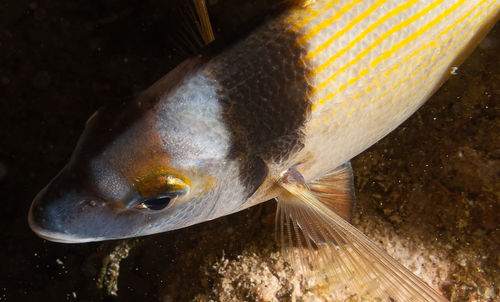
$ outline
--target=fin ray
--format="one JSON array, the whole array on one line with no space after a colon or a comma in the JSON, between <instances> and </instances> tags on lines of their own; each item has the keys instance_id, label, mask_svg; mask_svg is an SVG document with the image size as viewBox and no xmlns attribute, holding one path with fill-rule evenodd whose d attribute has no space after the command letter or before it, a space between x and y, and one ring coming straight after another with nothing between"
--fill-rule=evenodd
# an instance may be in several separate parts
<instances>
[{"instance_id":1,"label":"fin ray","mask_svg":"<svg viewBox=\"0 0 500 302\"><path fill-rule=\"evenodd\" d=\"M196 24L204 42L205 46L215 40L214 35L209 16L205 0L193 0L197 16L198 16Z\"/></svg>"},{"instance_id":2,"label":"fin ray","mask_svg":"<svg viewBox=\"0 0 500 302\"><path fill-rule=\"evenodd\" d=\"M280 233L282 248L293 266L304 272L320 273L331 281L360 293L384 299L393 299L397 301L418 301L422 302L435 301L447 301L440 294L391 257L361 232L337 214L326 204L315 196L312 190L308 188L299 172L292 168L285 173L279 183L285 190L278 198L278 209L276 221L280 223Z\"/></svg>"},{"instance_id":3,"label":"fin ray","mask_svg":"<svg viewBox=\"0 0 500 302\"><path fill-rule=\"evenodd\" d=\"M319 200L337 214L347 221L351 221L354 210L355 204L353 177L352 168L349 161L339 167L329 172L323 176L308 183L308 187Z\"/></svg>"},{"instance_id":4,"label":"fin ray","mask_svg":"<svg viewBox=\"0 0 500 302\"><path fill-rule=\"evenodd\" d=\"M306 7L311 5L317 1L318 0L289 0L291 3L300 7Z\"/></svg>"}]
</instances>

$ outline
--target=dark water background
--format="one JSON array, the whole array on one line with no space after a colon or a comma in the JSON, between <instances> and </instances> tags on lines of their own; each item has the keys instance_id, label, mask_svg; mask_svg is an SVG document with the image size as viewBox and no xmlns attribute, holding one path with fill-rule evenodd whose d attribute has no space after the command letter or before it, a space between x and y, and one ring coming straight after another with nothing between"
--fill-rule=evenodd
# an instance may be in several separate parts
<instances>
[{"instance_id":1,"label":"dark water background","mask_svg":"<svg viewBox=\"0 0 500 302\"><path fill-rule=\"evenodd\" d=\"M272 248L274 203L270 203L218 220L171 233L155 235L139 241L129 257L122 263L118 298L107 296L97 289L96 283L103 260L115 246L115 242L74 245L51 243L37 237L29 230L26 219L29 206L34 196L66 163L88 117L102 104L137 94L174 67L191 53L183 38L178 11L171 11L175 1L150 0L146 1L41 1L3 0L0 4L0 199L2 206L0 213L0 301L94 301L98 300L141 301L186 301L199 294L215 295L210 289L216 281L207 268L210 259L220 258L223 253L236 255L249 246ZM355 160L356 178L363 215L378 215L398 228L410 232L419 223L424 225L417 234L425 242L430 243L422 233L437 234L456 249L467 245L488 257L475 265L480 265L486 285L458 271L454 281L470 287L458 292L458 302L472 296L475 288L490 286L498 291L500 258L494 256L500 241L499 171L500 151L499 134L500 28L498 25L454 78L444 86L423 110L389 137ZM207 1L218 41L228 43L263 21L273 9L273 1ZM395 180L407 175L406 183L419 182L423 188L418 194L429 196L428 202L437 204L424 210L417 220L412 220L415 204L408 197L404 208L399 201L409 187L399 188ZM258 300L257 296L247 293L240 300ZM481 206L469 206L471 200L482 201ZM392 196L382 205L378 196ZM451 284L446 290L449 295L455 290Z\"/></svg>"}]
</instances>

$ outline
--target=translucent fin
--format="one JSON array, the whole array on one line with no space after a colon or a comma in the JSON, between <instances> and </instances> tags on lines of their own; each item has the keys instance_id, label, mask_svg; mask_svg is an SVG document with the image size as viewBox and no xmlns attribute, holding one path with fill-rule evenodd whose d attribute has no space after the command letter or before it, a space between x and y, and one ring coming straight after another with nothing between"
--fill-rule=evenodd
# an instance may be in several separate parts
<instances>
[{"instance_id":1,"label":"translucent fin","mask_svg":"<svg viewBox=\"0 0 500 302\"><path fill-rule=\"evenodd\" d=\"M315 196L305 183L303 178L298 171L292 168L282 175L279 184L285 189L282 194L278 196L278 210L276 218L278 232L280 236L283 253L294 267L300 271L317 275L321 274L332 284L339 284L340 288L345 288L358 294L391 301L410 302L447 301L436 291L391 257L357 229L339 216Z\"/></svg>"},{"instance_id":2,"label":"translucent fin","mask_svg":"<svg viewBox=\"0 0 500 302\"><path fill-rule=\"evenodd\" d=\"M208 44L214 41L214 36L212 27L210 21L209 16L206 5L205 0L193 0L198 19L196 23L199 31L205 44Z\"/></svg>"},{"instance_id":3,"label":"translucent fin","mask_svg":"<svg viewBox=\"0 0 500 302\"><path fill-rule=\"evenodd\" d=\"M355 205L354 189L352 168L349 162L333 170L320 178L308 183L309 188L314 195L327 207L345 220L350 222L351 221Z\"/></svg>"},{"instance_id":4,"label":"translucent fin","mask_svg":"<svg viewBox=\"0 0 500 302\"><path fill-rule=\"evenodd\" d=\"M168 37L179 49L189 55L196 54L208 44L214 40L214 35L209 16L205 0L192 0L188 1L182 0L176 0L168 10L166 19L170 21L170 23L165 25L178 30L171 30Z\"/></svg>"},{"instance_id":5,"label":"translucent fin","mask_svg":"<svg viewBox=\"0 0 500 302\"><path fill-rule=\"evenodd\" d=\"M316 2L318 0L288 0L291 2L295 5L297 5L301 7L306 7Z\"/></svg>"}]
</instances>

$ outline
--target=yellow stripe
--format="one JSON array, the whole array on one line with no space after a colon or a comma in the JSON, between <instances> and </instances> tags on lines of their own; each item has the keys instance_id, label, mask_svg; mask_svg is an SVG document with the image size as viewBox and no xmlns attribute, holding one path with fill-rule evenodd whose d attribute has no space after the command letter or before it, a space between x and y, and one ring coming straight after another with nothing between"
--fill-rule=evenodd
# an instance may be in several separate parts
<instances>
[{"instance_id":1,"label":"yellow stripe","mask_svg":"<svg viewBox=\"0 0 500 302\"><path fill-rule=\"evenodd\" d=\"M385 52L380 56L374 60L370 63L371 69L380 64L380 62L389 58L395 53L413 41L424 33L429 30L451 14L466 1L462 0L448 8L436 18L434 19L423 27L418 29L418 30L396 44L389 50Z\"/></svg>"},{"instance_id":2,"label":"yellow stripe","mask_svg":"<svg viewBox=\"0 0 500 302\"><path fill-rule=\"evenodd\" d=\"M334 73L325 81L316 87L311 90L311 94L316 93L320 89L324 88L327 84L334 80L339 73L344 72L350 67L358 62L369 52L390 36L405 27L414 22L419 18L423 16L433 9L446 0L440 0L431 3L430 5L425 8L409 18L398 24L386 32L373 43L368 47L361 52L357 57L346 65L342 67ZM341 90L328 94L325 98L324 98L319 101L319 104L323 104ZM356 79L360 79L360 76L357 76Z\"/></svg>"},{"instance_id":3,"label":"yellow stripe","mask_svg":"<svg viewBox=\"0 0 500 302\"><path fill-rule=\"evenodd\" d=\"M331 24L339 19L356 5L364 1L362 0L354 0L354 1L346 5L336 12L334 15L327 19L323 21L318 25L311 29L307 34L302 36L298 39L297 43L299 46L317 34L322 30L330 26Z\"/></svg>"},{"instance_id":4,"label":"yellow stripe","mask_svg":"<svg viewBox=\"0 0 500 302\"><path fill-rule=\"evenodd\" d=\"M456 21L446 29L440 33L437 37L427 44L420 47L409 55L409 56L403 59L401 64L396 64L384 74L388 77L395 70L399 68L402 64L406 63L412 58L419 53L428 48L434 47L434 48L442 46L442 44L437 46L435 40L437 40L444 35L448 33L451 29L455 28L458 24L462 22L472 14L476 10L488 0L483 0L475 6L464 15ZM364 93L357 94L354 98L357 99L362 96L366 95L376 84L376 82L366 88ZM446 43L454 37L459 33L461 29L456 31L455 31L453 35L448 38L445 42ZM421 61L426 55L420 57L418 61ZM393 90L398 86L397 85L390 89ZM464 27L468 25L471 22L468 22ZM377 80L378 83L378 77Z\"/></svg>"},{"instance_id":5,"label":"yellow stripe","mask_svg":"<svg viewBox=\"0 0 500 302\"><path fill-rule=\"evenodd\" d=\"M407 83L419 73L426 68L436 60L429 60L426 64L417 69L414 73L407 77L397 82L395 85L388 89L386 91L381 97L373 99L372 101L361 104L359 107L354 109L347 113L348 116L353 114L357 111L361 110L366 107L374 104L381 99L385 98L388 93L395 90L402 84ZM466 27L474 20L490 8L492 4L491 4L479 12L460 28L458 29L450 36L444 41L438 45L433 41L424 46L419 49L420 51L430 46L434 46L438 49L447 43L452 39ZM447 29L440 33L438 37L441 37L455 27L473 12L480 6L486 2L486 0L484 0L478 4L466 14L459 19L447 28ZM469 35L471 31L478 27L476 26L464 34L445 50L445 52L452 48L465 37ZM413 64L417 64L425 59L426 55L424 54L417 59ZM406 62L416 54L412 53L411 55L403 60ZM363 95L357 95L355 98L362 96ZM394 100L396 96L392 96L394 97L390 101ZM382 104L385 105L388 103L387 102Z\"/></svg>"},{"instance_id":6,"label":"yellow stripe","mask_svg":"<svg viewBox=\"0 0 500 302\"><path fill-rule=\"evenodd\" d=\"M389 76L393 71L397 69L404 63L408 62L412 58L416 55L424 50L424 49L434 47L434 48L442 46L442 44L436 46L436 42L433 40L425 45L423 45L413 52L407 57L403 59L402 64L396 64L392 68L385 72L385 76ZM475 6L459 19L443 31L437 36L435 40L439 39L441 37L446 34L464 20L468 17L480 6L484 4L487 0L483 0ZM364 93L359 93L354 96L354 99L358 99L367 94L379 81L377 77L374 82L369 86L365 88ZM460 30L458 30L443 43L446 43L456 36ZM376 99L371 102L361 106L360 109L361 109L377 101ZM423 55L416 61L418 62L422 61L426 57ZM396 89L399 85L394 85L390 90ZM471 22L468 22L464 27L468 25ZM352 111L347 114L353 113ZM402 83L401 81L397 83Z\"/></svg>"},{"instance_id":7,"label":"yellow stripe","mask_svg":"<svg viewBox=\"0 0 500 302\"><path fill-rule=\"evenodd\" d=\"M399 98L398 97L407 93L410 89L414 87L425 79L433 76L442 66L446 64L450 64L462 50L468 46L466 43L464 46L456 50L451 54L446 56L452 59L450 60L442 60L440 64L434 67L430 72L426 73L422 76L412 86L408 86L405 90L397 94L390 99L381 104L381 106L386 106L390 103ZM484 22L480 22L463 34L460 39L456 39L455 42L446 49L445 52L451 49L454 49L457 44L465 37L471 36L471 33L477 30L480 26L484 25ZM431 61L424 66L415 72L411 75L399 82L398 85L406 82L410 79L415 78L417 74L421 72L425 67L431 64ZM476 20L479 16L489 9L490 9L494 2L492 2L485 8L475 15L471 20ZM500 8L500 4L488 14L483 20L487 20ZM472 22L469 22L463 26L462 29L469 25ZM440 46L445 44L447 42L443 42ZM383 95L385 96L390 90Z\"/></svg>"},{"instance_id":8,"label":"yellow stripe","mask_svg":"<svg viewBox=\"0 0 500 302\"><path fill-rule=\"evenodd\" d=\"M310 21L315 18L322 13L328 12L330 8L337 4L340 0L335 0L337 1L330 1L326 3L327 5L323 7L319 8L318 8L314 5L310 5L305 8L306 9L301 10L300 14L304 15L305 12L307 15L307 17L302 17L300 21L295 20L293 23L293 30L296 30L295 31L299 29L305 25Z\"/></svg>"},{"instance_id":9,"label":"yellow stripe","mask_svg":"<svg viewBox=\"0 0 500 302\"><path fill-rule=\"evenodd\" d=\"M420 83L419 82L424 79L429 78L429 74L433 74L437 72L442 66L446 64L450 64L457 56L460 53L464 50L464 48L468 47L467 43L462 46L462 47L457 49L447 57L451 58L451 60L442 60L440 64L434 67L430 72L423 75L420 81L414 84ZM471 36L471 33L477 30L480 26L484 25L484 22L480 22L470 29L458 39L443 52L445 52L456 47L459 42L463 40L463 37ZM476 14L472 20L476 20L479 16L489 9L496 2L491 2L487 7ZM483 20L487 20L491 15L495 13L496 10L492 10ZM392 99L388 100L382 104L384 106L393 101L394 97ZM407 92L413 87L409 86L404 91L399 94L403 94ZM419 72L414 72L409 78L413 77ZM461 28L463 29L471 23L469 22ZM427 63L426 66L430 65L434 61ZM440 44L444 45L445 43Z\"/></svg>"},{"instance_id":10,"label":"yellow stripe","mask_svg":"<svg viewBox=\"0 0 500 302\"><path fill-rule=\"evenodd\" d=\"M386 0L379 0L372 4L366 11L359 15L354 19L349 22L344 28L337 32L321 45L311 52L306 55L304 59L310 59L317 55L317 54L321 52L327 47L335 40L343 36L347 32L353 28L353 27L375 11L379 7L388 1Z\"/></svg>"},{"instance_id":11,"label":"yellow stripe","mask_svg":"<svg viewBox=\"0 0 500 302\"><path fill-rule=\"evenodd\" d=\"M475 6L464 15L460 18L457 20L445 30L439 34L436 38L436 39L431 41L427 44L420 47L409 55L409 56L402 60L402 63L406 63L408 61L413 57L425 49L431 47L436 47L436 45L435 40L446 34L460 23L466 18L470 16L476 9L486 2L486 0L483 0ZM400 64L396 64L384 74L388 77L392 72L400 67ZM458 32L459 31L455 31L455 34L454 34L447 39L447 41L448 41L454 37L455 37ZM357 95L357 97L358 97L362 95Z\"/></svg>"},{"instance_id":12,"label":"yellow stripe","mask_svg":"<svg viewBox=\"0 0 500 302\"><path fill-rule=\"evenodd\" d=\"M310 73L310 76L313 76L322 71L328 66L334 62L335 60L343 55L349 50L355 46L363 39L385 22L389 19L393 17L406 10L419 1L420 0L411 0L395 8L379 19L378 18L377 22L371 25L359 35L344 48L331 57L324 63ZM330 45L325 45L326 47Z\"/></svg>"}]
</instances>

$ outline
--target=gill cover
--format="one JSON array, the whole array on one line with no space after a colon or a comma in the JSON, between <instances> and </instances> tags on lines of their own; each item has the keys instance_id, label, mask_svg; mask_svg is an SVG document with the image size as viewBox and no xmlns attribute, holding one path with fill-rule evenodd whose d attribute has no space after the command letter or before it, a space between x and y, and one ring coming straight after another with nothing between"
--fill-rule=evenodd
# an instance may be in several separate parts
<instances>
[{"instance_id":1,"label":"gill cover","mask_svg":"<svg viewBox=\"0 0 500 302\"><path fill-rule=\"evenodd\" d=\"M223 113L217 95L217 82L198 70L203 63L199 58L184 62L134 100L102 108L90 118L69 162L62 170L35 198L30 209L29 218L30 227L40 236L49 240L61 242L85 242L141 236L180 228L228 214L236 210L260 186L266 175L267 167L260 159L248 154L235 154L232 150L230 134L221 117Z\"/></svg>"}]
</instances>

